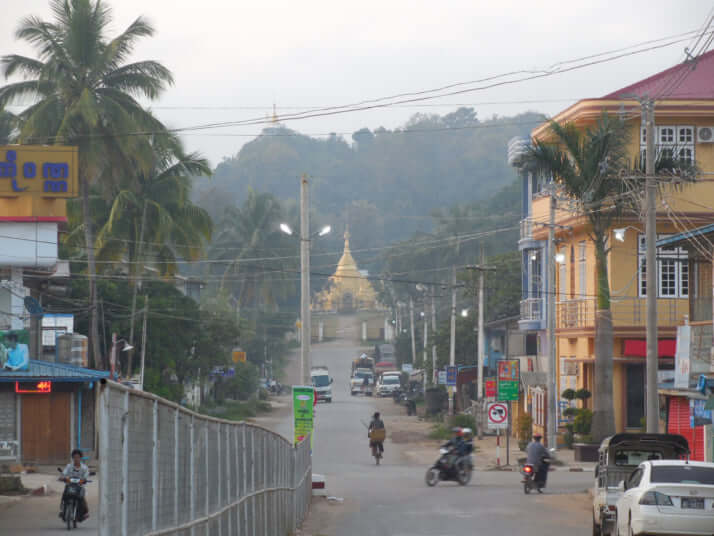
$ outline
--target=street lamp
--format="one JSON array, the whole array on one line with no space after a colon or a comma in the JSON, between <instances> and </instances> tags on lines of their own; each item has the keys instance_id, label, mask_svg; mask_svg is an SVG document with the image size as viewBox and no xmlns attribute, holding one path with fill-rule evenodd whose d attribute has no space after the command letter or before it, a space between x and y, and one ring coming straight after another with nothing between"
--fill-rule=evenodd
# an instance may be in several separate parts
<instances>
[{"instance_id":1,"label":"street lamp","mask_svg":"<svg viewBox=\"0 0 714 536\"><path fill-rule=\"evenodd\" d=\"M309 215L309 184L307 176L303 175L300 180L300 233L301 287L301 350L300 354L301 368L301 380L303 385L310 385L310 346L311 342L310 279L310 243L313 238L326 236L332 229L328 224L315 233L310 234ZM293 237L293 231L287 223L280 223L279 227L282 232Z\"/></svg>"},{"instance_id":2,"label":"street lamp","mask_svg":"<svg viewBox=\"0 0 714 536\"><path fill-rule=\"evenodd\" d=\"M554 257L555 258L555 262L559 264L564 264L566 260L566 257L564 253L556 253Z\"/></svg>"},{"instance_id":3,"label":"street lamp","mask_svg":"<svg viewBox=\"0 0 714 536\"><path fill-rule=\"evenodd\" d=\"M468 317L469 311L468 309L464 308L461 312L461 316L464 318Z\"/></svg>"},{"instance_id":4,"label":"street lamp","mask_svg":"<svg viewBox=\"0 0 714 536\"><path fill-rule=\"evenodd\" d=\"M625 226L627 227L613 229L614 238L618 241L623 242L625 241L625 236L626 232L628 229L632 229L637 231L641 234L643 232L639 229L635 227L631 226Z\"/></svg>"}]
</instances>

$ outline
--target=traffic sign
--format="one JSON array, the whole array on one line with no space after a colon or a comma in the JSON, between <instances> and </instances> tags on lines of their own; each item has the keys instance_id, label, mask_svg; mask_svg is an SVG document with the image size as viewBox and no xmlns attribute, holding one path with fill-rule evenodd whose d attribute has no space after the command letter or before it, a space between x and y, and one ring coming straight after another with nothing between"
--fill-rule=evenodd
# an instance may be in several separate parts
<instances>
[{"instance_id":1,"label":"traffic sign","mask_svg":"<svg viewBox=\"0 0 714 536\"><path fill-rule=\"evenodd\" d=\"M457 366L446 366L446 384L449 386L457 386Z\"/></svg>"},{"instance_id":2,"label":"traffic sign","mask_svg":"<svg viewBox=\"0 0 714 536\"><path fill-rule=\"evenodd\" d=\"M409 373L413 372L413 365L409 363L403 363L401 367L402 371L402 372L406 372Z\"/></svg>"},{"instance_id":3,"label":"traffic sign","mask_svg":"<svg viewBox=\"0 0 714 536\"><path fill-rule=\"evenodd\" d=\"M232 361L235 363L241 362L245 363L247 359L246 353L245 351L237 350L233 350L232 353Z\"/></svg>"},{"instance_id":4,"label":"traffic sign","mask_svg":"<svg viewBox=\"0 0 714 536\"><path fill-rule=\"evenodd\" d=\"M441 370L443 371L438 371L438 384L441 385L445 385L446 383L446 371L445 371Z\"/></svg>"},{"instance_id":5,"label":"traffic sign","mask_svg":"<svg viewBox=\"0 0 714 536\"><path fill-rule=\"evenodd\" d=\"M508 403L494 402L487 405L488 427L490 429L507 429L508 425Z\"/></svg>"}]
</instances>

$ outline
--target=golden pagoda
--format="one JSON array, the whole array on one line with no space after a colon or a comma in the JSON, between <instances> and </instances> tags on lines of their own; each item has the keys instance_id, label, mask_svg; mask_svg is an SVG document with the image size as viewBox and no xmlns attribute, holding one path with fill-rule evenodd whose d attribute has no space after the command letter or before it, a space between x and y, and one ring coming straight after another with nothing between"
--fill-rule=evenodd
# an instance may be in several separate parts
<instances>
[{"instance_id":1,"label":"golden pagoda","mask_svg":"<svg viewBox=\"0 0 714 536\"><path fill-rule=\"evenodd\" d=\"M316 295L314 309L320 311L327 311L350 312L358 310L374 310L379 308L376 292L367 278L358 268L350 250L349 242L350 234L348 228L344 235L345 242L343 254L340 259L335 272L329 279L324 289Z\"/></svg>"}]
</instances>

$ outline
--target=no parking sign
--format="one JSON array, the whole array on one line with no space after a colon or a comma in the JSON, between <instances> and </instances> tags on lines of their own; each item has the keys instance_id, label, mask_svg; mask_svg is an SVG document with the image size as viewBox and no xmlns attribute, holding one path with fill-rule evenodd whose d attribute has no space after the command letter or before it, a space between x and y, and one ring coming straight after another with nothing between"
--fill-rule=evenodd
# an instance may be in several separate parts
<instances>
[{"instance_id":1,"label":"no parking sign","mask_svg":"<svg viewBox=\"0 0 714 536\"><path fill-rule=\"evenodd\" d=\"M488 428L491 429L507 429L508 425L508 403L495 402L487 404Z\"/></svg>"}]
</instances>

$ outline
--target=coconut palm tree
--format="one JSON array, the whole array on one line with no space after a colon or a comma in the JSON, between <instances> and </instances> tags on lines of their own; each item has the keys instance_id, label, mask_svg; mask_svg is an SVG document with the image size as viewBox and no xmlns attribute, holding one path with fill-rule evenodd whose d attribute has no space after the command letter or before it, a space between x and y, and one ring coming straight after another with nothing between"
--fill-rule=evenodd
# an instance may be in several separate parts
<instances>
[{"instance_id":1,"label":"coconut palm tree","mask_svg":"<svg viewBox=\"0 0 714 536\"><path fill-rule=\"evenodd\" d=\"M627 136L624 122L602 115L593 127L586 129L577 128L574 124L560 124L552 121L550 125L551 139L544 142L535 140L528 154L529 163L535 172L551 177L564 195L580 204L581 213L587 219L589 236L594 245L596 254L597 308L595 326L595 386L594 409L591 433L596 442L614 433L613 372L613 329L608 271L608 235L613 222L627 205L628 199L624 195L626 186L620 175L628 166L626 151Z\"/></svg>"},{"instance_id":2,"label":"coconut palm tree","mask_svg":"<svg viewBox=\"0 0 714 536\"><path fill-rule=\"evenodd\" d=\"M178 138L169 134L152 137L153 159L152 166L146 171L139 170L135 175L125 178L111 204L107 219L97 234L96 247L98 260L128 261L132 291L132 301L129 343L133 345L134 321L138 284L146 266L152 265L163 275L171 275L176 272L178 259L198 260L211 237L213 224L207 211L193 204L190 199L193 177L211 175L209 163L197 153L186 154ZM131 374L132 353L129 357L128 374Z\"/></svg>"},{"instance_id":3,"label":"coconut palm tree","mask_svg":"<svg viewBox=\"0 0 714 536\"><path fill-rule=\"evenodd\" d=\"M16 133L17 123L17 118L12 114L4 110L0 110L0 145L7 145L12 141Z\"/></svg>"},{"instance_id":4,"label":"coconut palm tree","mask_svg":"<svg viewBox=\"0 0 714 536\"><path fill-rule=\"evenodd\" d=\"M138 39L154 35L154 28L140 16L122 33L111 39L106 34L112 20L111 11L101 0L51 0L53 20L49 22L33 16L22 19L15 37L32 45L37 50L37 58L18 55L2 56L2 66L5 77L21 76L23 80L7 84L0 89L0 108L10 103L22 104L29 98L33 103L19 114L20 127L18 139L20 143L64 144L79 146L79 177L90 290L90 333L92 353L96 365L100 360L97 313L96 273L94 247L94 236L90 206L90 188L91 184L114 181L139 163L150 161L151 147L145 136L134 133L164 131L164 126L139 104L137 97L155 99L173 80L170 71L156 61L127 62Z\"/></svg>"}]
</instances>

